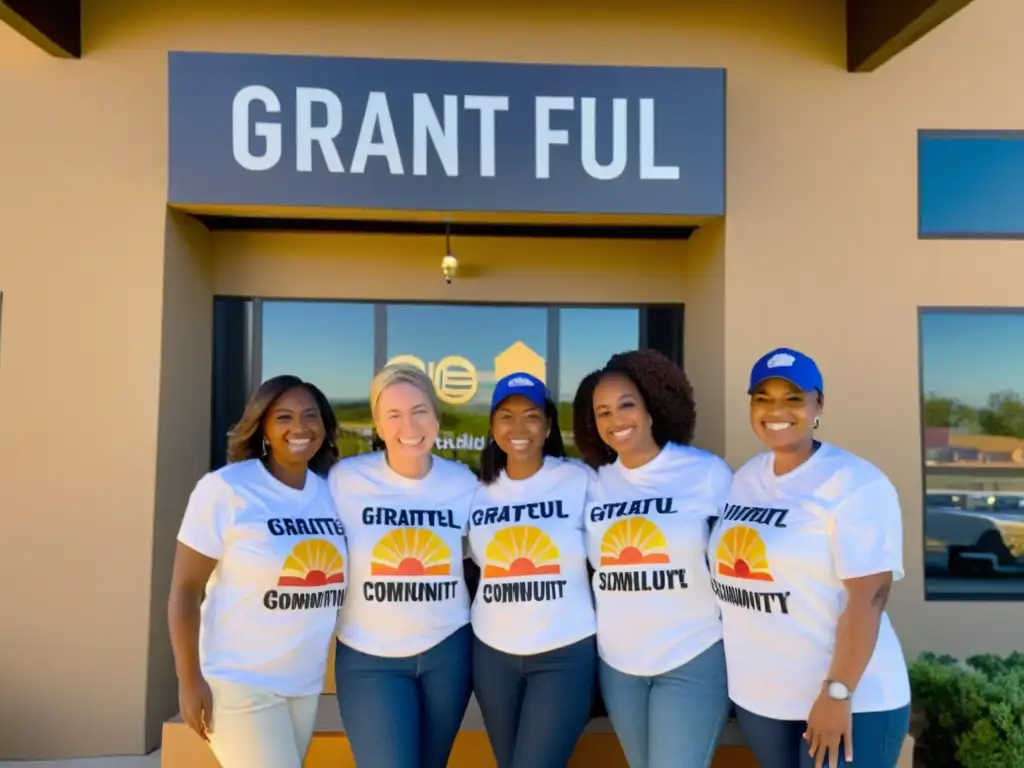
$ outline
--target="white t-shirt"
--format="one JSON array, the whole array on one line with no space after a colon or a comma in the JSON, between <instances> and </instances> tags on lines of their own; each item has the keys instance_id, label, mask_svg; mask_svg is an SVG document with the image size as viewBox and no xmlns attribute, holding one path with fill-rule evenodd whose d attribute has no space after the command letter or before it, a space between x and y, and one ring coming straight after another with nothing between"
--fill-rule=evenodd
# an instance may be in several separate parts
<instances>
[{"instance_id":1,"label":"white t-shirt","mask_svg":"<svg viewBox=\"0 0 1024 768\"><path fill-rule=\"evenodd\" d=\"M895 580L903 578L901 511L896 491L884 474L867 461L834 446L823 443L808 461L783 476L775 476L773 453L758 454L736 472L726 508L711 537L708 552L713 571L714 587L722 610L730 696L736 704L756 714L774 719L804 721L821 690L833 658L836 627L848 599L842 580L891 571ZM907 705L911 696L904 654L887 615L883 614L875 651L853 695L853 712L887 711Z\"/></svg>"},{"instance_id":2,"label":"white t-shirt","mask_svg":"<svg viewBox=\"0 0 1024 768\"><path fill-rule=\"evenodd\" d=\"M204 476L192 492L177 539L190 548L218 562L208 582L202 606L199 645L201 671L205 678L265 688L282 696L312 695L321 691L328 651L345 595L347 578L345 535L324 479L308 471L303 490L285 485L272 476L261 461L254 459L225 466Z\"/></svg>"},{"instance_id":3,"label":"white t-shirt","mask_svg":"<svg viewBox=\"0 0 1024 768\"><path fill-rule=\"evenodd\" d=\"M723 637L720 615L711 587L706 554L710 519L721 512L731 480L731 470L721 458L696 448L668 443L652 461L635 469L626 469L619 461L601 467L589 483L586 511L587 546L590 563L595 569L593 585L597 606L598 648L602 661L623 673L652 677L673 669L694 658Z\"/></svg>"},{"instance_id":4,"label":"white t-shirt","mask_svg":"<svg viewBox=\"0 0 1024 768\"><path fill-rule=\"evenodd\" d=\"M471 609L474 634L487 645L509 654L530 655L564 647L596 633L596 616L588 578L583 518L588 473L582 466L548 456L540 470L530 478L513 481L503 472L492 485L479 484L472 506L468 539L472 559L481 568L481 580Z\"/></svg>"},{"instance_id":5,"label":"white t-shirt","mask_svg":"<svg viewBox=\"0 0 1024 768\"><path fill-rule=\"evenodd\" d=\"M357 455L339 462L331 471L328 482L347 533L350 558L350 594L341 613L338 637L342 643L364 653L385 657L406 657L425 652L470 621L469 600L464 578L462 538L468 526L469 510L478 480L463 464L433 456L431 469L423 479L407 479L389 467L383 451Z\"/></svg>"}]
</instances>

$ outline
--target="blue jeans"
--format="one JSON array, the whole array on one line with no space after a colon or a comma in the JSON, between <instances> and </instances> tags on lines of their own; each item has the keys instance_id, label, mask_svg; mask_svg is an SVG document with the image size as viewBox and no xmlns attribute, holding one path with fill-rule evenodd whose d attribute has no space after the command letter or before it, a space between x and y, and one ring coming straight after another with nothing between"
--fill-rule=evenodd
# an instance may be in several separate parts
<instances>
[{"instance_id":1,"label":"blue jeans","mask_svg":"<svg viewBox=\"0 0 1024 768\"><path fill-rule=\"evenodd\" d=\"M498 768L565 768L589 718L596 678L596 637L592 636L567 646L534 655L513 655L498 651L476 638L473 653L474 688Z\"/></svg>"},{"instance_id":2,"label":"blue jeans","mask_svg":"<svg viewBox=\"0 0 1024 768\"><path fill-rule=\"evenodd\" d=\"M471 692L472 632L467 624L427 651L411 657L389 658L366 654L339 643L336 649L335 673L338 704L343 725L358 768L444 768L461 725Z\"/></svg>"},{"instance_id":3,"label":"blue jeans","mask_svg":"<svg viewBox=\"0 0 1024 768\"><path fill-rule=\"evenodd\" d=\"M617 671L603 662L599 662L599 676L602 694L613 726L631 768L707 768L713 759L718 740L729 712L724 651L720 641L678 668L653 677L634 676Z\"/></svg>"},{"instance_id":4,"label":"blue jeans","mask_svg":"<svg viewBox=\"0 0 1024 768\"><path fill-rule=\"evenodd\" d=\"M807 722L778 720L756 715L736 705L737 720L750 747L762 768L813 768L815 762L809 755L809 744L802 738ZM853 714L853 760L849 765L869 768L895 768L909 727L910 705L896 710ZM842 753L838 765L844 767L848 765Z\"/></svg>"}]
</instances>

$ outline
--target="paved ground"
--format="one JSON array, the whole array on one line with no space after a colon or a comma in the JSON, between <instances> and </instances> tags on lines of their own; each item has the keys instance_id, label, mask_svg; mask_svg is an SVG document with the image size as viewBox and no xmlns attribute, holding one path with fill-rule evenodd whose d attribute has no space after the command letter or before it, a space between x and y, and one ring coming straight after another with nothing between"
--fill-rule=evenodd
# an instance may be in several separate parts
<instances>
[{"instance_id":1,"label":"paved ground","mask_svg":"<svg viewBox=\"0 0 1024 768\"><path fill-rule=\"evenodd\" d=\"M0 761L0 768L159 768L160 764L159 750L144 757L117 757L51 761L38 761L24 762Z\"/></svg>"}]
</instances>

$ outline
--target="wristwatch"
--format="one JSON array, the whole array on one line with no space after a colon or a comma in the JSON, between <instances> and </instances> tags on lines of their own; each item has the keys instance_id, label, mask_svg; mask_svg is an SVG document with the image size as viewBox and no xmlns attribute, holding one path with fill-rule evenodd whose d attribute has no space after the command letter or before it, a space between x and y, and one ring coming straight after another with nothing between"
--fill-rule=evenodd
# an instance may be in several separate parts
<instances>
[{"instance_id":1,"label":"wristwatch","mask_svg":"<svg viewBox=\"0 0 1024 768\"><path fill-rule=\"evenodd\" d=\"M848 700L852 694L851 690L842 682L833 680L826 680L825 683L827 695L833 700L842 701Z\"/></svg>"}]
</instances>

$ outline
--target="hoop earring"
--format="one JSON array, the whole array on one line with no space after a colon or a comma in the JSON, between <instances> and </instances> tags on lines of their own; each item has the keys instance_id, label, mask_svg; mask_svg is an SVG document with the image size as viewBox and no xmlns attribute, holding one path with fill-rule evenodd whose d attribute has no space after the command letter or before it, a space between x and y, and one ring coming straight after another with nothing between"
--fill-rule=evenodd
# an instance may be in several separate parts
<instances>
[{"instance_id":1,"label":"hoop earring","mask_svg":"<svg viewBox=\"0 0 1024 768\"><path fill-rule=\"evenodd\" d=\"M820 426L820 418L815 416L813 424L813 427L816 431Z\"/></svg>"},{"instance_id":2,"label":"hoop earring","mask_svg":"<svg viewBox=\"0 0 1024 768\"><path fill-rule=\"evenodd\" d=\"M262 444L262 456L265 457L268 455L268 451L269 443L266 437L263 437Z\"/></svg>"}]
</instances>

